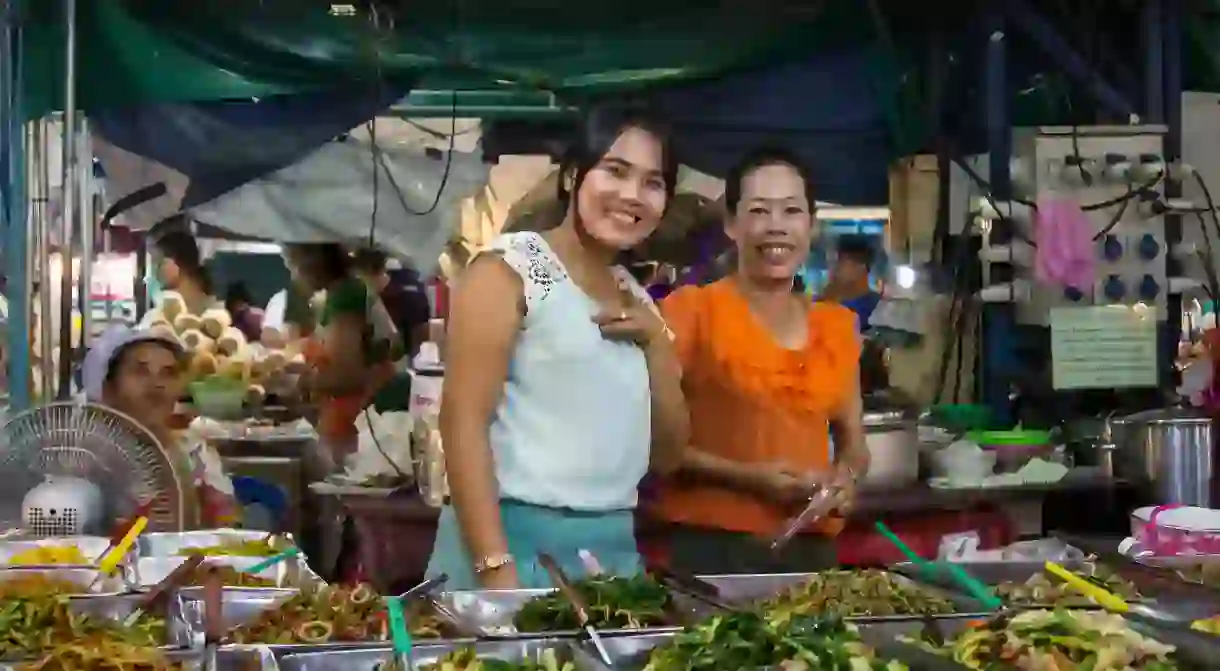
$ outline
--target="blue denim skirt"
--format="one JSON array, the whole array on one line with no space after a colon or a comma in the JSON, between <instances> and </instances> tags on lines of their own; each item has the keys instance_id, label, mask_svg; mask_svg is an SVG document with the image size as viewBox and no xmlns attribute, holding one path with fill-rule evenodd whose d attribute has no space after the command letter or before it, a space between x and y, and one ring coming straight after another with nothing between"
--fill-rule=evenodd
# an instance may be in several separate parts
<instances>
[{"instance_id":1,"label":"blue denim skirt","mask_svg":"<svg viewBox=\"0 0 1220 671\"><path fill-rule=\"evenodd\" d=\"M500 506L503 527L510 554L514 557L521 588L549 588L553 586L546 571L537 562L538 553L549 553L571 578L580 578L586 573L578 552L584 549L594 556L605 573L629 577L640 572L641 564L635 541L633 511L627 510L595 513L540 506L502 499ZM428 578L447 573L449 579L445 586L452 590L480 588L473 570L474 559L466 552L455 511L447 505L441 511L434 548L427 572Z\"/></svg>"}]
</instances>

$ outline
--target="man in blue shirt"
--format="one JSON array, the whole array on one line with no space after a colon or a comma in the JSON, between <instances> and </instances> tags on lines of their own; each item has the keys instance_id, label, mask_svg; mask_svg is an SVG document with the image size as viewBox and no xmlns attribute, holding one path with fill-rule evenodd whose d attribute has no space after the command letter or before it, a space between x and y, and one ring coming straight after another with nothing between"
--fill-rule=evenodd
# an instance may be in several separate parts
<instances>
[{"instance_id":1,"label":"man in blue shirt","mask_svg":"<svg viewBox=\"0 0 1220 671\"><path fill-rule=\"evenodd\" d=\"M881 301L881 294L873 290L869 281L871 269L874 261L874 253L868 238L863 236L847 235L839 238L835 262L830 274L830 278L822 299L835 301L857 313L861 333L868 330L870 317Z\"/></svg>"}]
</instances>

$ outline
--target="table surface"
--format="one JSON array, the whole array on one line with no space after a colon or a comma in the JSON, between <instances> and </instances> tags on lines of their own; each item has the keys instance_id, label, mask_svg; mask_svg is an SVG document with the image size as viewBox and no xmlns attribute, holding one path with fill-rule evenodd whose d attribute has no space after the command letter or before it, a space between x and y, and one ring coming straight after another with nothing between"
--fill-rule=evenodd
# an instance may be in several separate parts
<instances>
[{"instance_id":1,"label":"table surface","mask_svg":"<svg viewBox=\"0 0 1220 671\"><path fill-rule=\"evenodd\" d=\"M870 517L878 513L897 511L910 512L963 509L982 503L991 503L1003 501L1036 500L1057 492L1096 490L1112 490L1129 486L1127 482L1107 477L1096 471L1071 472L1064 479L1054 483L1042 483L1011 486L959 489L933 488L924 483L891 490L875 490L865 489L860 492L852 517Z\"/></svg>"}]
</instances>

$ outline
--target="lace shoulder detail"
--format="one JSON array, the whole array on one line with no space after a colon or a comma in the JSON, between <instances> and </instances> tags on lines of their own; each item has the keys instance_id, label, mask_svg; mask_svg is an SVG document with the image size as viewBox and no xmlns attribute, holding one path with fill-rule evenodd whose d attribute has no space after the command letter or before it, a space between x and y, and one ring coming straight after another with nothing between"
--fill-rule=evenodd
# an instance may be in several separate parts
<instances>
[{"instance_id":1,"label":"lace shoulder detail","mask_svg":"<svg viewBox=\"0 0 1220 671\"><path fill-rule=\"evenodd\" d=\"M522 278L527 313L550 294L556 284L566 279L566 273L541 236L537 232L528 231L504 234L498 237L478 254L497 254Z\"/></svg>"}]
</instances>

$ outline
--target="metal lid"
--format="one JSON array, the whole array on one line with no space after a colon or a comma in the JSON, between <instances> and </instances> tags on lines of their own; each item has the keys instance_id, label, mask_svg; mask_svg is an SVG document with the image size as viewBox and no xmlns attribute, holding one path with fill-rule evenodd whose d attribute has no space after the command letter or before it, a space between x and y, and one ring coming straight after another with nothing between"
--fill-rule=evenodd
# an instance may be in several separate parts
<instances>
[{"instance_id":1,"label":"metal lid","mask_svg":"<svg viewBox=\"0 0 1220 671\"><path fill-rule=\"evenodd\" d=\"M1183 407L1171 407L1144 411L1112 420L1116 424L1161 425L1166 424L1183 425L1210 424L1213 418L1205 411L1199 408Z\"/></svg>"}]
</instances>

